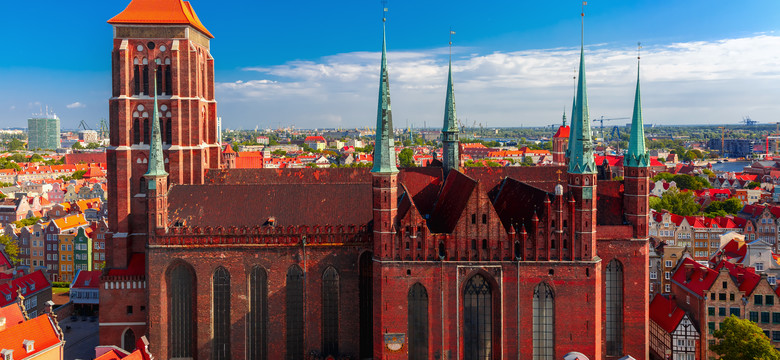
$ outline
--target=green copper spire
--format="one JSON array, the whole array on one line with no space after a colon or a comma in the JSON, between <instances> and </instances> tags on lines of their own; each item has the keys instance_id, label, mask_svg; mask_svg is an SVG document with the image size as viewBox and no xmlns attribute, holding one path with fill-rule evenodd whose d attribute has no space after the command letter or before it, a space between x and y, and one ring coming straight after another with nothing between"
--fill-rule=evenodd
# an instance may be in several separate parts
<instances>
[{"instance_id":1,"label":"green copper spire","mask_svg":"<svg viewBox=\"0 0 780 360\"><path fill-rule=\"evenodd\" d=\"M575 110L572 115L572 126L570 130L569 151L570 158L568 172L579 174L594 174L596 170L593 154L592 134L590 125L586 87L584 59L584 43L581 47L581 54L579 72Z\"/></svg>"},{"instance_id":2,"label":"green copper spire","mask_svg":"<svg viewBox=\"0 0 780 360\"><path fill-rule=\"evenodd\" d=\"M389 89L389 81L387 69L386 48L385 23L385 18L383 18L383 32L380 75L379 95L378 99L377 120L376 135L372 173L393 173L398 172L396 164L396 158L394 142L394 137Z\"/></svg>"},{"instance_id":3,"label":"green copper spire","mask_svg":"<svg viewBox=\"0 0 780 360\"><path fill-rule=\"evenodd\" d=\"M564 107L562 119L562 126L565 127L566 125L566 120L565 107Z\"/></svg>"},{"instance_id":4,"label":"green copper spire","mask_svg":"<svg viewBox=\"0 0 780 360\"><path fill-rule=\"evenodd\" d=\"M572 150L571 142L573 138L572 136L576 131L576 123L574 118L574 114L576 110L576 89L573 97L571 114L572 114L570 123L571 122L569 134L569 141L566 150L566 157L570 159L571 157L571 148Z\"/></svg>"},{"instance_id":5,"label":"green copper spire","mask_svg":"<svg viewBox=\"0 0 780 360\"><path fill-rule=\"evenodd\" d=\"M444 116L444 122L442 132L443 151L442 162L445 174L453 169L458 170L460 161L458 144L459 138L459 131L457 122L452 73L451 55L450 55L447 87ZM450 31L450 36L455 32ZM450 49L452 43L450 40Z\"/></svg>"},{"instance_id":6,"label":"green copper spire","mask_svg":"<svg viewBox=\"0 0 780 360\"><path fill-rule=\"evenodd\" d=\"M160 131L157 94L156 71L155 69L154 82L154 107L152 119L151 136L149 143L150 148L148 162L148 171L143 175L146 177L153 177L168 176L168 174L165 170L161 136ZM150 190L156 186L156 181L147 181Z\"/></svg>"},{"instance_id":7,"label":"green copper spire","mask_svg":"<svg viewBox=\"0 0 780 360\"><path fill-rule=\"evenodd\" d=\"M624 157L624 166L631 167L649 167L649 155L645 146L645 140L641 107L639 68L639 60L637 66L637 83L632 120L631 133L629 143L628 150Z\"/></svg>"}]
</instances>

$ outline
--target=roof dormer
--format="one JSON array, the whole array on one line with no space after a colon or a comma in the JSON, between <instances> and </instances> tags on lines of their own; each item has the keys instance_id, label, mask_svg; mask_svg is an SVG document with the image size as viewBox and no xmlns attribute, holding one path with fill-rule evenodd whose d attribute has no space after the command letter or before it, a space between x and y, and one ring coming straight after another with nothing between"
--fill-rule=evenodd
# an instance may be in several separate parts
<instances>
[{"instance_id":1,"label":"roof dormer","mask_svg":"<svg viewBox=\"0 0 780 360\"><path fill-rule=\"evenodd\" d=\"M9 349L3 349L1 350L0 351L0 359L5 360L13 360L13 350Z\"/></svg>"},{"instance_id":2,"label":"roof dormer","mask_svg":"<svg viewBox=\"0 0 780 360\"><path fill-rule=\"evenodd\" d=\"M24 340L23 342L23 346L27 354L34 352L34 340Z\"/></svg>"}]
</instances>

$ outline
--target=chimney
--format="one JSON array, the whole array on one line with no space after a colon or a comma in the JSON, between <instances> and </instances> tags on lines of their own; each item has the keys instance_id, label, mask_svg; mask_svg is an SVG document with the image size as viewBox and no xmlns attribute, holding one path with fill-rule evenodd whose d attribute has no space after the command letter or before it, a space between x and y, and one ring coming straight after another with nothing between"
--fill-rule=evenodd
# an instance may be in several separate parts
<instances>
[{"instance_id":1,"label":"chimney","mask_svg":"<svg viewBox=\"0 0 780 360\"><path fill-rule=\"evenodd\" d=\"M4 317L0 317L0 331L5 330L6 326L6 318Z\"/></svg>"},{"instance_id":2,"label":"chimney","mask_svg":"<svg viewBox=\"0 0 780 360\"><path fill-rule=\"evenodd\" d=\"M686 283L690 281L694 272L693 265L694 264L686 263L684 267L685 271L685 279Z\"/></svg>"},{"instance_id":3,"label":"chimney","mask_svg":"<svg viewBox=\"0 0 780 360\"><path fill-rule=\"evenodd\" d=\"M700 268L701 272L701 276L699 280L702 281L703 281L705 277L706 277L708 272L708 268L706 267L702 267Z\"/></svg>"}]
</instances>

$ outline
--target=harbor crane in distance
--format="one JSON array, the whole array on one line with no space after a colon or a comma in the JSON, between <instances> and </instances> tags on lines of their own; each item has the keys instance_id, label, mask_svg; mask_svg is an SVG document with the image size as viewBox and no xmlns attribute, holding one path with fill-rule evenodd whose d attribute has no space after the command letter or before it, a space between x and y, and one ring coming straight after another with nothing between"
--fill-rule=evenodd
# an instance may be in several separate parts
<instances>
[{"instance_id":1,"label":"harbor crane in distance","mask_svg":"<svg viewBox=\"0 0 780 360\"><path fill-rule=\"evenodd\" d=\"M603 142L604 141L606 141L606 135L604 131L604 121L609 121L624 120L631 119L627 117L611 118L604 118L604 115L599 118L593 120L601 122L600 123L600 130Z\"/></svg>"},{"instance_id":2,"label":"harbor crane in distance","mask_svg":"<svg viewBox=\"0 0 780 360\"><path fill-rule=\"evenodd\" d=\"M757 121L751 119L750 116L744 116L741 122L742 123L743 123L747 126L752 126L757 124Z\"/></svg>"}]
</instances>

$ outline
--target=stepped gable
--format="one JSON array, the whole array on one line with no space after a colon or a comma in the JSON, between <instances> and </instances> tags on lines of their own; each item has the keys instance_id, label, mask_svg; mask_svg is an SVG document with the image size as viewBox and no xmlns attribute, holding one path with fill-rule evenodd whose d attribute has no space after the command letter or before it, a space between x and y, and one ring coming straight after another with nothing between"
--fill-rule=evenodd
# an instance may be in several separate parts
<instances>
[{"instance_id":1,"label":"stepped gable","mask_svg":"<svg viewBox=\"0 0 780 360\"><path fill-rule=\"evenodd\" d=\"M182 221L186 226L213 227L244 226L251 227L267 223L270 218L274 218L276 226L302 225L313 226L361 225L368 224L372 219L372 189L370 183L327 183L224 185L176 185L171 188L168 195L170 224Z\"/></svg>"},{"instance_id":2,"label":"stepped gable","mask_svg":"<svg viewBox=\"0 0 780 360\"><path fill-rule=\"evenodd\" d=\"M608 181L600 180L597 184L597 225L622 225L626 224L624 217L625 212L624 205L625 205L623 196L624 188L622 181Z\"/></svg>"},{"instance_id":3,"label":"stepped gable","mask_svg":"<svg viewBox=\"0 0 780 360\"><path fill-rule=\"evenodd\" d=\"M544 203L545 199L553 199L553 194L529 184L513 178L506 178L502 183L495 199L493 203L494 207L506 230L509 231L512 224L518 230L523 224L527 229L531 229L531 220L535 213L540 219L544 219L547 215L545 211Z\"/></svg>"},{"instance_id":4,"label":"stepped gable","mask_svg":"<svg viewBox=\"0 0 780 360\"><path fill-rule=\"evenodd\" d=\"M477 186L478 182L471 178L456 170L451 170L448 175L432 211L428 224L430 230L434 233L452 233L464 210L472 193Z\"/></svg>"}]
</instances>

